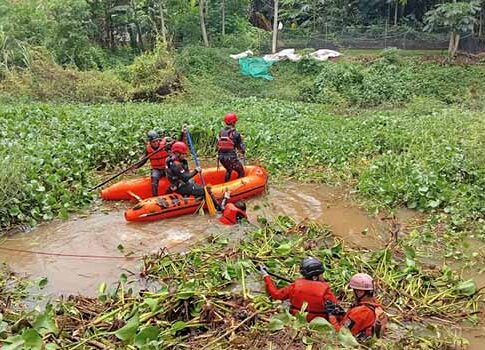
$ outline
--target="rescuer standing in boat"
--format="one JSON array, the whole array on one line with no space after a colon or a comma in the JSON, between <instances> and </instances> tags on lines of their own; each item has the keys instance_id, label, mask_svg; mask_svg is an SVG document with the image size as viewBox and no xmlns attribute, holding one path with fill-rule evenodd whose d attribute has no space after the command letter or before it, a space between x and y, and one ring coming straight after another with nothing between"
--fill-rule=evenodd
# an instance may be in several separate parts
<instances>
[{"instance_id":1,"label":"rescuer standing in boat","mask_svg":"<svg viewBox=\"0 0 485 350\"><path fill-rule=\"evenodd\" d=\"M160 138L159 134L155 130L150 130L147 134L148 142L146 145L145 156L143 160L139 162L135 165L134 169L137 169L141 167L150 159L151 171L151 182L152 196L158 196L158 188L159 182L161 177L165 176L165 161L168 156L169 151L173 140L169 137ZM147 155L150 155L147 159Z\"/></svg>"},{"instance_id":2,"label":"rescuer standing in boat","mask_svg":"<svg viewBox=\"0 0 485 350\"><path fill-rule=\"evenodd\" d=\"M323 278L323 264L319 259L312 257L307 257L300 263L300 272L304 278L299 278L284 288L278 289L269 275L267 269L264 265L260 265L260 272L263 276L267 291L273 299L280 300L290 300L290 310L291 314L296 315L301 309L305 301L308 305L305 311L308 312L307 317L307 322L317 317L322 317L328 319L328 314L324 304L329 300L333 305L337 303L337 299L332 292L328 283Z\"/></svg>"},{"instance_id":3,"label":"rescuer standing in boat","mask_svg":"<svg viewBox=\"0 0 485 350\"><path fill-rule=\"evenodd\" d=\"M349 287L353 289L355 298L354 302L341 321L336 318L335 306L327 302L326 309L329 315L329 321L338 332L343 327L347 327L358 341L365 341L374 335L380 337L384 334L387 321L387 317L380 303L375 299L373 294L374 290L374 285L372 277L364 273L358 273L350 279Z\"/></svg>"},{"instance_id":4,"label":"rescuer standing in boat","mask_svg":"<svg viewBox=\"0 0 485 350\"><path fill-rule=\"evenodd\" d=\"M236 171L238 175L238 179L244 177L244 168L242 163L238 158L236 150L240 151L243 161L245 154L245 146L243 142L241 134L236 130L235 126L238 119L237 115L231 112L225 115L224 120L226 126L220 130L217 143L218 153L218 162L220 162L226 170L225 178L225 182L229 181L231 177L232 171Z\"/></svg>"},{"instance_id":5,"label":"rescuer standing in boat","mask_svg":"<svg viewBox=\"0 0 485 350\"><path fill-rule=\"evenodd\" d=\"M166 167L166 160L169 155L169 152L174 141L171 137L160 138L159 134L155 130L150 130L147 134L148 141L146 147L144 158L134 166L134 170L135 170L141 167L150 159L151 171L151 182L152 196L159 196L158 187L160 179L166 175L165 169ZM186 126L184 126L179 137L179 141L183 141L185 139L186 131ZM151 155L147 159L147 155Z\"/></svg>"}]
</instances>

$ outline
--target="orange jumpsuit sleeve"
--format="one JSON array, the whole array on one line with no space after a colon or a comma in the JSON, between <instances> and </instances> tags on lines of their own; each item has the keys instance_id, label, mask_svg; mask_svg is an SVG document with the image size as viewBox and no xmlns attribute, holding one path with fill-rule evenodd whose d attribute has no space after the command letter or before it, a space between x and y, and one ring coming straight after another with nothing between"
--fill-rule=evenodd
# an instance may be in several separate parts
<instances>
[{"instance_id":1,"label":"orange jumpsuit sleeve","mask_svg":"<svg viewBox=\"0 0 485 350\"><path fill-rule=\"evenodd\" d=\"M266 276L265 275L264 280L268 294L274 299L279 300L285 300L290 298L293 288L293 284L291 284L285 287L280 289L276 287L270 276Z\"/></svg>"},{"instance_id":2,"label":"orange jumpsuit sleeve","mask_svg":"<svg viewBox=\"0 0 485 350\"><path fill-rule=\"evenodd\" d=\"M336 297L333 293L329 287L327 294L326 292L325 300L329 300L336 304L338 304L338 301Z\"/></svg>"},{"instance_id":3,"label":"orange jumpsuit sleeve","mask_svg":"<svg viewBox=\"0 0 485 350\"><path fill-rule=\"evenodd\" d=\"M335 315L330 315L329 317L329 321L338 333L338 331L342 328L344 323L345 317L344 318L341 322L338 321Z\"/></svg>"}]
</instances>

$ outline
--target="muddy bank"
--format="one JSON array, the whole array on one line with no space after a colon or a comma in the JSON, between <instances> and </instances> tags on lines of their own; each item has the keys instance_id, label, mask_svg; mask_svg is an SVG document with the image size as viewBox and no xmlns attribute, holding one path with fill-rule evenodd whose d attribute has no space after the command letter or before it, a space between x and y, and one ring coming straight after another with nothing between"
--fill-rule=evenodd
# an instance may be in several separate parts
<instances>
[{"instance_id":1,"label":"muddy bank","mask_svg":"<svg viewBox=\"0 0 485 350\"><path fill-rule=\"evenodd\" d=\"M123 209L130 204L113 205L108 203L90 215L41 225L31 232L15 235L5 240L0 246L11 250L0 250L0 259L10 265L14 271L34 277L45 276L49 281L45 292L56 294L75 294L94 295L97 285L102 282L115 282L121 273L138 272L137 258L125 259L124 255L130 253L134 257L166 248L172 251L179 251L212 233L234 229L219 224L216 218L205 216L188 216L149 223L127 223L123 217ZM312 219L330 226L335 234L351 244L371 249L382 247L388 238L389 227L386 222L370 216L354 202L345 190L321 185L289 183L272 186L266 195L248 201L248 214L251 222L256 222L258 216L271 217L278 215L289 215L298 220ZM49 253L49 255L41 255L21 251L31 251Z\"/></svg>"}]
</instances>

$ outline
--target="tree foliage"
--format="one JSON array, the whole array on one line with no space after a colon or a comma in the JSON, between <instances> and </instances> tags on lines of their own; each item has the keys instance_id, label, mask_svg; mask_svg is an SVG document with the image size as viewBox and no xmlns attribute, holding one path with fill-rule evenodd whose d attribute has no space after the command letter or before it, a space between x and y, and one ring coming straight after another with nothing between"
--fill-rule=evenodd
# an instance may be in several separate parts
<instances>
[{"instance_id":1,"label":"tree foliage","mask_svg":"<svg viewBox=\"0 0 485 350\"><path fill-rule=\"evenodd\" d=\"M143 51L152 50L158 40L169 46L177 47L203 43L202 27L207 33L207 41L210 45L245 49L258 47L265 31L269 32L274 14L274 0L205 0L203 10L199 11L201 1L170 0L0 0L0 66L3 71L12 67L25 67L29 65L28 48L40 46L47 48L59 65L74 65L81 69L106 69L121 63L126 64ZM485 20L483 3L481 16L477 2L444 3L433 9L439 0L390 0L386 1L368 0L280 0L279 16L284 25L284 30L292 30L303 34L325 32L329 26L337 31L345 28L349 32L361 31L367 25L373 33L383 32L385 23L399 25L420 31L425 23L428 30L455 28L455 32L468 31L476 24L475 32L482 34ZM201 26L201 18L206 26Z\"/></svg>"},{"instance_id":2,"label":"tree foliage","mask_svg":"<svg viewBox=\"0 0 485 350\"><path fill-rule=\"evenodd\" d=\"M470 2L457 2L440 4L434 9L428 12L427 12L425 20L426 25L424 29L430 31L442 28L447 29L450 33L450 37L449 54L453 57L458 47L460 37L460 33L468 33L472 31L477 20L476 20L475 15L479 12L480 8L479 3L475 1Z\"/></svg>"}]
</instances>

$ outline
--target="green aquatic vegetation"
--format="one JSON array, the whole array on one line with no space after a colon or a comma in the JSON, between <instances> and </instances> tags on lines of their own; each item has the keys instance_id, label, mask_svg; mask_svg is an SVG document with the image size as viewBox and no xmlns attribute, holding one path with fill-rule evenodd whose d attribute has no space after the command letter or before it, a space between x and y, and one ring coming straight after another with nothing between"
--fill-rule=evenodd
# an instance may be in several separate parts
<instances>
[{"instance_id":1,"label":"green aquatic vegetation","mask_svg":"<svg viewBox=\"0 0 485 350\"><path fill-rule=\"evenodd\" d=\"M446 334L442 321L458 322L477 313L483 305L482 295L470 281L464 281L447 269L431 269L417 261L412 248L399 245L374 252L350 248L334 237L328 229L311 222L295 223L291 218L281 217L272 222L262 221L261 227L248 228L240 241L231 241L224 235L210 237L206 243L198 243L182 254L171 254L165 250L144 258L140 277L147 288L136 293L138 280L129 280L123 275L118 284L107 288L105 284L99 287L99 298L72 297L58 300L41 311L26 311L19 307L7 306L9 317L3 320L4 335L0 340L7 349L41 349L43 345L48 349L129 348L133 349L230 348L260 348L271 342L276 346L288 344L300 346L313 344L314 348L337 348L355 343L354 339L344 332L337 336L330 325L321 319L306 324L304 312L295 316L290 316L280 302L270 300L262 288L263 283L256 267L262 262L271 270L292 279L299 277L298 268L300 260L307 255L315 255L324 262L326 278L344 306L348 306L353 298L347 286L350 277L360 270L374 275L378 286L378 294L390 315L392 324L388 336L369 346L380 349L405 348L398 344L404 343L411 347L426 338L428 342L451 345L456 338L442 336L432 339L415 330L433 327L439 332Z\"/></svg>"},{"instance_id":2,"label":"green aquatic vegetation","mask_svg":"<svg viewBox=\"0 0 485 350\"><path fill-rule=\"evenodd\" d=\"M95 198L95 194L86 191L100 179L94 175L96 171L109 172L133 162L143 153L144 136L149 129L154 128L166 135L178 136L181 124L190 123L193 138L201 155L216 158L215 142L223 114L233 109L241 116L238 127L244 135L250 161L262 164L276 177L290 177L304 181L338 181L352 185L364 196L380 206L390 207L403 205L423 211L436 212L444 211L458 229L462 229L484 215L485 174L483 141L485 137L483 114L459 109L444 109L438 105L428 106L421 102L406 109L387 111L365 111L352 118L331 114L326 106L249 98L229 101L223 104L208 102L196 105L187 103L104 105L97 106L32 104L4 105L0 107L1 125L0 153L4 154L0 176L3 187L0 198L4 204L0 209L0 228L27 222L34 223L56 217L66 218L69 213L87 205Z\"/></svg>"}]
</instances>

